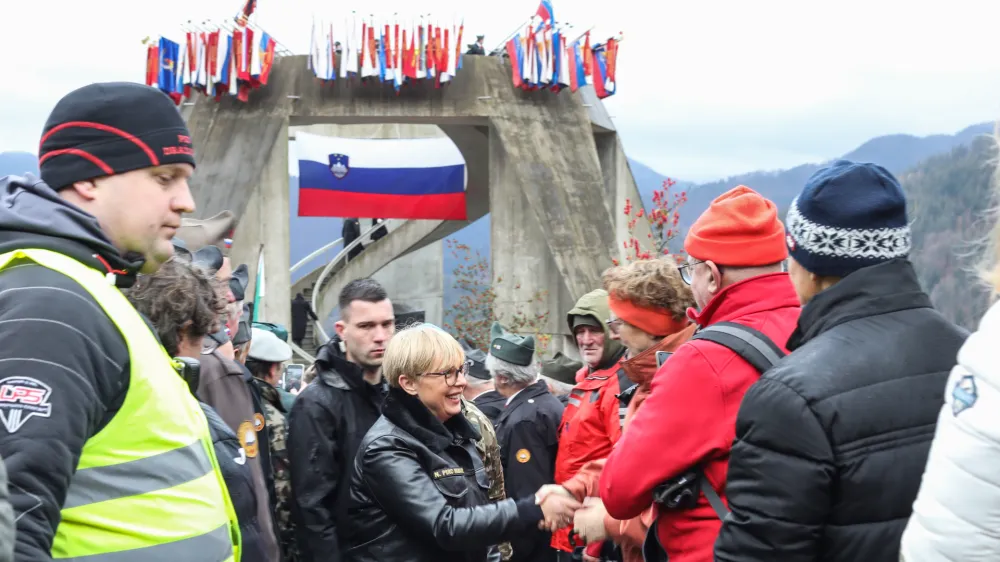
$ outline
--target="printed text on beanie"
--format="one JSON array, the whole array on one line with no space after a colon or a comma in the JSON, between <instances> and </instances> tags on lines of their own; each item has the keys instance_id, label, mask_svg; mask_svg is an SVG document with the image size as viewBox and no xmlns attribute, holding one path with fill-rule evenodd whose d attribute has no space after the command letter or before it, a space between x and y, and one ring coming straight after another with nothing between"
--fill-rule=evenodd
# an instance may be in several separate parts
<instances>
[{"instance_id":1,"label":"printed text on beanie","mask_svg":"<svg viewBox=\"0 0 1000 562\"><path fill-rule=\"evenodd\" d=\"M39 166L42 179L56 190L76 182L156 166L183 163L195 165L194 150L188 130L179 112L170 99L157 89L139 84L120 82L92 84L71 92L58 102L48 119L41 138L39 150Z\"/></svg>"}]
</instances>

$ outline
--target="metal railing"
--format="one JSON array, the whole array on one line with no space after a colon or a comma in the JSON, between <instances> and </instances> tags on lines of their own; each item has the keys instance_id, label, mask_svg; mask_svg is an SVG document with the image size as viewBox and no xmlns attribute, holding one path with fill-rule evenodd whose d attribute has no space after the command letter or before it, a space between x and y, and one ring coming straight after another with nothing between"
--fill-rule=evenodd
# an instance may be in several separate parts
<instances>
[{"instance_id":1,"label":"metal railing","mask_svg":"<svg viewBox=\"0 0 1000 562\"><path fill-rule=\"evenodd\" d=\"M318 296L322 291L323 284L327 277L333 269L341 260L346 259L350 251L358 246L379 228L385 227L387 231L386 237L394 229L390 230L388 226L389 221L383 221L383 222L375 224L363 233L355 240L343 248L325 267L318 278L314 286L311 297L311 305L314 311L318 311ZM331 339L322 326L323 318L314 321L315 325L315 333L319 335L320 345L323 345ZM329 248L336 244L336 243L326 245L324 248ZM295 266L299 266L302 262L301 261Z\"/></svg>"}]
</instances>

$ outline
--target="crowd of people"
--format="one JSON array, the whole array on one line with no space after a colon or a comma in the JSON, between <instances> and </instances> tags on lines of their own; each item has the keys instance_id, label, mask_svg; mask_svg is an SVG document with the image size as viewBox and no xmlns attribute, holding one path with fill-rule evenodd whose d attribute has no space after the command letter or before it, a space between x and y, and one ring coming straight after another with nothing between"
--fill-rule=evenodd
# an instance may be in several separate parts
<instances>
[{"instance_id":1,"label":"crowd of people","mask_svg":"<svg viewBox=\"0 0 1000 562\"><path fill-rule=\"evenodd\" d=\"M188 184L196 163L188 129L168 97L143 85L107 82L78 89L60 100L45 125L39 153L40 175L0 179L0 561L405 561L836 562L961 562L1000 559L1000 541L993 527L1000 504L1000 483L992 470L1000 445L992 408L999 402L992 336L1000 323L994 306L972 336L935 310L910 264L910 226L904 194L896 178L879 165L838 160L810 177L782 221L773 202L742 185L722 195L691 225L683 244L688 257L639 260L609 268L597 286L564 314L580 358L539 359L534 337L493 324L487 350L477 350L428 322L399 328L390 295L375 279L353 279L340 292L336 338L321 346L295 395L281 384L283 367L293 356L284 327L250 321L247 266L232 264L225 236L236 221L230 212L205 220L181 219L196 209ZM987 277L1000 290L1000 269L990 265ZM300 294L300 315L316 318Z\"/></svg>"}]
</instances>

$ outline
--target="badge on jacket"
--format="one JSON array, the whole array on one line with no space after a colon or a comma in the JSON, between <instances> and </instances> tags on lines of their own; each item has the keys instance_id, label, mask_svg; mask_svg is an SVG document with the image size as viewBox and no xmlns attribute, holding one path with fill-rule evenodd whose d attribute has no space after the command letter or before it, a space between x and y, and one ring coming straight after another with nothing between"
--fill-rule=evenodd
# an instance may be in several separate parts
<instances>
[{"instance_id":1,"label":"badge on jacket","mask_svg":"<svg viewBox=\"0 0 1000 562\"><path fill-rule=\"evenodd\" d=\"M238 437L243 448L247 456L254 459L258 453L258 442L256 434L256 429L251 421L243 421L238 428Z\"/></svg>"},{"instance_id":2,"label":"badge on jacket","mask_svg":"<svg viewBox=\"0 0 1000 562\"><path fill-rule=\"evenodd\" d=\"M953 413L956 416L967 409L971 408L976 403L978 396L974 377L971 375L966 375L959 380L952 391L952 397L953 401L952 405Z\"/></svg>"},{"instance_id":3,"label":"badge on jacket","mask_svg":"<svg viewBox=\"0 0 1000 562\"><path fill-rule=\"evenodd\" d=\"M526 463L530 461L531 455L528 449L521 449L516 452L515 457L519 463Z\"/></svg>"}]
</instances>

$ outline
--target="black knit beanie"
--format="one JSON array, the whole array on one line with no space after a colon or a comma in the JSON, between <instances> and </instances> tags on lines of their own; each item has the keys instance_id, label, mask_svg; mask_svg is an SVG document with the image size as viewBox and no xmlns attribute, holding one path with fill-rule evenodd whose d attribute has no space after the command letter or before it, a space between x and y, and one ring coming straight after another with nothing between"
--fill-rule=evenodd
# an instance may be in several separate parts
<instances>
[{"instance_id":1,"label":"black knit beanie","mask_svg":"<svg viewBox=\"0 0 1000 562\"><path fill-rule=\"evenodd\" d=\"M136 83L114 82L93 84L70 92L58 102L46 122L39 148L39 164L41 177L51 188L60 189L77 182L166 164L185 163L195 165L194 152L189 132L176 106L168 97L157 89Z\"/></svg>"}]
</instances>

